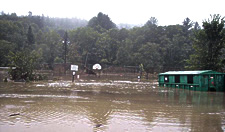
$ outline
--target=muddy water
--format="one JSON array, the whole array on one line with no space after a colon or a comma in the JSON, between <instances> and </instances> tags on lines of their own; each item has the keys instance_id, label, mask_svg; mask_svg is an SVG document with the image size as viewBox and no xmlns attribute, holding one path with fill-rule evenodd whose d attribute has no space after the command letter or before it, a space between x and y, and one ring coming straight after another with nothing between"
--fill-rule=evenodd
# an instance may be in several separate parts
<instances>
[{"instance_id":1,"label":"muddy water","mask_svg":"<svg viewBox=\"0 0 225 132\"><path fill-rule=\"evenodd\" d=\"M132 131L136 132L151 131L201 131L206 132L225 131L225 97L224 93L216 92L209 93L205 92L188 91L179 89L169 88L160 88L155 81L144 82L130 81L124 81L116 80L112 81L88 80L81 80L74 84L65 81L53 82L39 82L26 84L20 83L0 83L0 132L28 132L26 131L33 132L59 132L63 131L68 132L72 131L81 132L102 131L117 132Z\"/></svg>"}]
</instances>

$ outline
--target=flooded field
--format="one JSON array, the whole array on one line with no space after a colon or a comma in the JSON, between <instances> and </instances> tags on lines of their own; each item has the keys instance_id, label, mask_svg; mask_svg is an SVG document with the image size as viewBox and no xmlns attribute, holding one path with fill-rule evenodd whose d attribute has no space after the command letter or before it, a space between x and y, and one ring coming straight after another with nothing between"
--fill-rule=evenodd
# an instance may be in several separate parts
<instances>
[{"instance_id":1,"label":"flooded field","mask_svg":"<svg viewBox=\"0 0 225 132\"><path fill-rule=\"evenodd\" d=\"M130 131L128 132L159 131L192 131L213 132L225 130L225 97L224 93L218 92L201 92L170 88L161 88L157 86L156 80L147 82L112 80L81 80L74 83L67 81L57 81L26 83L0 83L0 132L50 132L59 132L63 131L68 132L86 132L98 131L121 132Z\"/></svg>"}]
</instances>

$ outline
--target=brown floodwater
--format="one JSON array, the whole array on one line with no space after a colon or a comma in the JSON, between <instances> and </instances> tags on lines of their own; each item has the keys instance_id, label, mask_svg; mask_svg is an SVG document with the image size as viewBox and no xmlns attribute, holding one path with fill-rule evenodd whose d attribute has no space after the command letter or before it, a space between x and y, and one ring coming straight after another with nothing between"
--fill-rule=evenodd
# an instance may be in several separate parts
<instances>
[{"instance_id":1,"label":"brown floodwater","mask_svg":"<svg viewBox=\"0 0 225 132\"><path fill-rule=\"evenodd\" d=\"M94 131L125 132L164 131L192 131L213 132L225 130L225 96L223 92L205 92L191 91L180 89L158 87L157 80L146 81L142 82L125 80L78 80L74 83L67 81L58 81L23 83L0 83L0 132L59 132L63 131L68 132L90 132Z\"/></svg>"}]
</instances>

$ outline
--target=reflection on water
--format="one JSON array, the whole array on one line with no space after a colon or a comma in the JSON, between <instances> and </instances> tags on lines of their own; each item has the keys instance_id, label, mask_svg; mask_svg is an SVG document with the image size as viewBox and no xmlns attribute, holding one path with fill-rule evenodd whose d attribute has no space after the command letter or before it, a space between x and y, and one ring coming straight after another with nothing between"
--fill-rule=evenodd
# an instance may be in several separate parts
<instances>
[{"instance_id":1,"label":"reflection on water","mask_svg":"<svg viewBox=\"0 0 225 132\"><path fill-rule=\"evenodd\" d=\"M30 131L34 132L45 131L47 132L52 131L108 131L112 132L117 131L170 131L225 131L225 102L224 93L218 92L206 92L190 91L179 89L158 87L155 81L144 82L124 81L110 81L82 80L74 84L74 83L64 81L56 82L40 82L26 84L20 83L0 83L0 131Z\"/></svg>"}]
</instances>

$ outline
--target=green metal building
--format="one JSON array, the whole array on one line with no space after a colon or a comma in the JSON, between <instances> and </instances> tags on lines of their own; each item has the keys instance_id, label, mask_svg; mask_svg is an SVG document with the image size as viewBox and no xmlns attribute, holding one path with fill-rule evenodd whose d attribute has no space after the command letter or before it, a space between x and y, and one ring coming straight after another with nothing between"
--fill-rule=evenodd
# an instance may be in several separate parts
<instances>
[{"instance_id":1,"label":"green metal building","mask_svg":"<svg viewBox=\"0 0 225 132\"><path fill-rule=\"evenodd\" d=\"M218 91L222 92L225 91L225 74L223 73L217 72L210 70L205 70L201 71L171 71L159 74L159 86L171 87L176 88L180 88L192 90L201 91Z\"/></svg>"}]
</instances>

